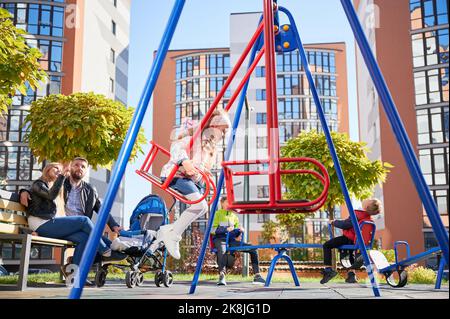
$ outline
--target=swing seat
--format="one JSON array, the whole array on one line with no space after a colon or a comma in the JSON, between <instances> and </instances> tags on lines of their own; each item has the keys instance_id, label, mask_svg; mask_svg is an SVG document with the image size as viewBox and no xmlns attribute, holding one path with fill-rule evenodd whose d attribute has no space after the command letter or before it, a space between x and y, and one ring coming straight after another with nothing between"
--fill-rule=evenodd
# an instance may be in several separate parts
<instances>
[{"instance_id":1,"label":"swing seat","mask_svg":"<svg viewBox=\"0 0 450 319\"><path fill-rule=\"evenodd\" d=\"M269 160L238 161L224 162L222 164L225 174L228 204L229 208L241 214L261 214L306 213L314 212L320 209L326 202L330 182L328 173L325 167L317 160L310 158L281 158L278 163L310 163L316 166L319 171L308 169L281 169L278 171L277 178L281 179L281 175L306 174L312 175L321 182L323 186L323 190L319 197L313 200L306 199L292 200L285 200L281 199L277 200L253 201L235 201L233 178L235 176L246 176L269 175L269 170L259 171L236 171L231 168L238 166L247 166L257 164L270 164ZM271 191L271 197L273 197L273 191Z\"/></svg>"},{"instance_id":2,"label":"swing seat","mask_svg":"<svg viewBox=\"0 0 450 319\"><path fill-rule=\"evenodd\" d=\"M169 186L173 179L179 167L177 164L165 181L162 181L160 177L150 173L150 169L158 153L160 152L170 158L170 152L153 141L149 142L152 146L143 164L139 170L136 170L136 173L152 183L154 185L171 195L178 200L188 205L196 204L200 202L210 195L210 190L213 193L207 205L211 205L217 195L217 191L216 186L210 175L197 168L196 169L201 176L205 185L205 191L199 199L192 201L186 198L185 196Z\"/></svg>"}]
</instances>

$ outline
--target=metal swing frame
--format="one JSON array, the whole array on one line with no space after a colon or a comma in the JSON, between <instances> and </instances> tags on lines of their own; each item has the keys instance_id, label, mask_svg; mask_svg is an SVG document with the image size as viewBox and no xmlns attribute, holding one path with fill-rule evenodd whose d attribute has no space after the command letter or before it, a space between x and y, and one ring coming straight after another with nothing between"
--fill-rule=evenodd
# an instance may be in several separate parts
<instances>
[{"instance_id":1,"label":"metal swing frame","mask_svg":"<svg viewBox=\"0 0 450 319\"><path fill-rule=\"evenodd\" d=\"M129 159L167 53L186 0L176 0L148 78L112 174L111 181L108 187L104 202L99 212L98 220L90 236L77 273L74 284L69 295L69 299L77 299L81 297L85 282L110 211L125 172L126 166ZM449 237L441 219L436 205L421 170L413 148L386 83L352 4L351 0L340 0L381 100L392 129L395 135L419 195L421 199L444 257L442 264L449 262ZM362 236L342 171L314 82L308 64L302 43L297 30L295 30L296 40L315 101L324 132L327 138L334 164L356 234L359 243L363 243ZM278 1L264 0L264 24L258 28L265 28L265 47L273 50L268 50L266 57L266 67L272 77L268 77L267 84L267 95L269 103L276 103L276 87L274 49L274 30L273 10ZM211 229L224 181L224 172L222 171L217 186L217 195L211 207L211 213L190 291L191 295L195 292L204 258ZM249 78L243 87L226 153L225 159L229 160L244 102L249 82ZM372 267L366 250L364 246L360 247L371 282L374 295L380 296L378 285L373 275ZM275 190L275 198L281 198L281 188L274 174L269 174L269 184ZM269 158L271 168L280 167L276 157ZM277 139L269 135L271 142L270 146L277 151ZM279 10L283 12L293 21L292 15L285 9L280 7ZM252 60L256 57L257 47L253 47L252 54ZM276 132L277 126L277 121L269 123ZM272 119L277 117L275 113Z\"/></svg>"}]
</instances>

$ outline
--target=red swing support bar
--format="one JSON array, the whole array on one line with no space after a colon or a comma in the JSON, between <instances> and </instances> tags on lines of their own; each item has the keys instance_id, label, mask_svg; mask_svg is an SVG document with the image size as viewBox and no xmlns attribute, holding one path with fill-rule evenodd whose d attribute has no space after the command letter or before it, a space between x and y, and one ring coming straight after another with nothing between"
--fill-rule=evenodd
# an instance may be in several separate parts
<instances>
[{"instance_id":1,"label":"red swing support bar","mask_svg":"<svg viewBox=\"0 0 450 319\"><path fill-rule=\"evenodd\" d=\"M325 166L315 159L309 158L282 158L277 161L281 164L284 163L299 163L304 162L313 164L319 169L320 173L318 171L309 169L279 169L274 174L275 178L281 181L281 175L302 174L308 174L312 175L321 182L323 186L323 190L319 197L312 201L304 200L283 200L251 202L235 202L233 183L233 176L246 176L269 175L269 171L246 171L240 172L231 170L232 166L244 166L259 164L269 164L271 160L253 160L241 161L223 162L222 165L225 172L226 184L229 208L234 210L242 214L285 213L301 212L304 213L313 212L321 208L326 201L330 182L329 176ZM274 189L269 188L271 199L275 197Z\"/></svg>"}]
</instances>

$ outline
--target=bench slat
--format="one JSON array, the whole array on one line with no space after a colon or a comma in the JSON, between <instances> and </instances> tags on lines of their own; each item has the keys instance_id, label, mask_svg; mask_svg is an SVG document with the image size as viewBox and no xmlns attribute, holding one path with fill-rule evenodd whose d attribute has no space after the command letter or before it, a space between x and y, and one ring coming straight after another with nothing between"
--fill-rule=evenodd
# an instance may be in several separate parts
<instances>
[{"instance_id":1,"label":"bench slat","mask_svg":"<svg viewBox=\"0 0 450 319\"><path fill-rule=\"evenodd\" d=\"M16 225L27 226L28 224L27 220L25 216L21 216L17 214L11 213L1 212L0 210L0 222L5 223L15 224Z\"/></svg>"},{"instance_id":2,"label":"bench slat","mask_svg":"<svg viewBox=\"0 0 450 319\"><path fill-rule=\"evenodd\" d=\"M8 224L4 223L0 223L0 233L9 234L19 234L19 226L17 225Z\"/></svg>"},{"instance_id":3,"label":"bench slat","mask_svg":"<svg viewBox=\"0 0 450 319\"><path fill-rule=\"evenodd\" d=\"M19 203L12 201L10 201L0 198L0 209L5 209L9 210L25 212L26 210L26 208L22 205Z\"/></svg>"},{"instance_id":4,"label":"bench slat","mask_svg":"<svg viewBox=\"0 0 450 319\"><path fill-rule=\"evenodd\" d=\"M52 244L60 245L75 246L75 245L73 242L65 240L51 238L36 236L32 236L32 243Z\"/></svg>"},{"instance_id":5,"label":"bench slat","mask_svg":"<svg viewBox=\"0 0 450 319\"><path fill-rule=\"evenodd\" d=\"M73 242L65 240L51 238L36 236L31 236L31 243L33 244L37 244L54 246L58 247L67 246L71 247L76 245ZM20 241L25 238L26 234L1 233L0 233L0 241ZM5 225L10 226L10 225L5 224Z\"/></svg>"}]
</instances>

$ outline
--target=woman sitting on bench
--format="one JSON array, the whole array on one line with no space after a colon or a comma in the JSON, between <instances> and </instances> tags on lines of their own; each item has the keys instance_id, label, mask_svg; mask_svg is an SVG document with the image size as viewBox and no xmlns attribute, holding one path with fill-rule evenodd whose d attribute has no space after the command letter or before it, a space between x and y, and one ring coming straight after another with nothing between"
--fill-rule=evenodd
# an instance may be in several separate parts
<instances>
[{"instance_id":1,"label":"woman sitting on bench","mask_svg":"<svg viewBox=\"0 0 450 319\"><path fill-rule=\"evenodd\" d=\"M90 219L85 216L70 216L56 217L57 209L56 201L62 194L62 190L65 178L69 175L68 171L62 173L62 165L58 163L49 163L43 170L42 176L38 180L34 181L31 187L31 201L27 209L28 221L29 226L32 231L36 232L41 236L71 241L77 244L75 250L72 261L73 264L79 265L82 255L90 234L93 229L93 225ZM113 258L111 249L101 240L98 249L99 253L106 259Z\"/></svg>"}]
</instances>

